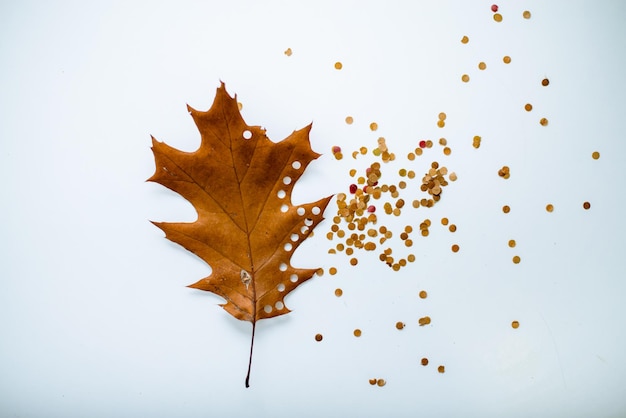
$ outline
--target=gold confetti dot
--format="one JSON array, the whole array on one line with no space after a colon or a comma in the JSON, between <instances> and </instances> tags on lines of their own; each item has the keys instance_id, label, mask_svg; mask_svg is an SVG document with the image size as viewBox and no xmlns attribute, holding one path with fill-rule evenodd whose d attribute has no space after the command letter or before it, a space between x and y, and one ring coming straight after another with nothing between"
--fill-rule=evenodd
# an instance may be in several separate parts
<instances>
[{"instance_id":1,"label":"gold confetti dot","mask_svg":"<svg viewBox=\"0 0 626 418\"><path fill-rule=\"evenodd\" d=\"M511 325L513 329L515 329L519 328L519 322L517 321L512 321Z\"/></svg>"},{"instance_id":2,"label":"gold confetti dot","mask_svg":"<svg viewBox=\"0 0 626 418\"><path fill-rule=\"evenodd\" d=\"M524 109L529 112L532 111L533 107L532 104L528 103L524 106Z\"/></svg>"},{"instance_id":3,"label":"gold confetti dot","mask_svg":"<svg viewBox=\"0 0 626 418\"><path fill-rule=\"evenodd\" d=\"M453 244L451 248L452 251L456 253L457 252L458 252L460 248L457 244Z\"/></svg>"},{"instance_id":4,"label":"gold confetti dot","mask_svg":"<svg viewBox=\"0 0 626 418\"><path fill-rule=\"evenodd\" d=\"M337 62L334 64L334 68L337 70L341 70L343 66L341 62Z\"/></svg>"},{"instance_id":5,"label":"gold confetti dot","mask_svg":"<svg viewBox=\"0 0 626 418\"><path fill-rule=\"evenodd\" d=\"M349 116L348 115L345 119L346 124L352 124L354 120L353 121L353 117Z\"/></svg>"},{"instance_id":6,"label":"gold confetti dot","mask_svg":"<svg viewBox=\"0 0 626 418\"><path fill-rule=\"evenodd\" d=\"M322 334L316 334L315 336L315 340L319 342L320 340L321 342L323 338Z\"/></svg>"},{"instance_id":7,"label":"gold confetti dot","mask_svg":"<svg viewBox=\"0 0 626 418\"><path fill-rule=\"evenodd\" d=\"M407 256L407 260L410 262L414 262L415 260L415 256L414 254L410 254Z\"/></svg>"},{"instance_id":8,"label":"gold confetti dot","mask_svg":"<svg viewBox=\"0 0 626 418\"><path fill-rule=\"evenodd\" d=\"M505 214L510 212L510 207L508 205L504 205L502 208L502 210Z\"/></svg>"},{"instance_id":9,"label":"gold confetti dot","mask_svg":"<svg viewBox=\"0 0 626 418\"><path fill-rule=\"evenodd\" d=\"M583 208L586 210L590 209L591 205L589 201L588 203L587 201L583 203Z\"/></svg>"},{"instance_id":10,"label":"gold confetti dot","mask_svg":"<svg viewBox=\"0 0 626 418\"><path fill-rule=\"evenodd\" d=\"M441 219L441 224L445 226L448 225L449 221L448 218L445 217Z\"/></svg>"},{"instance_id":11,"label":"gold confetti dot","mask_svg":"<svg viewBox=\"0 0 626 418\"><path fill-rule=\"evenodd\" d=\"M438 114L438 119L441 120L445 120L447 116L446 113L442 112Z\"/></svg>"},{"instance_id":12,"label":"gold confetti dot","mask_svg":"<svg viewBox=\"0 0 626 418\"><path fill-rule=\"evenodd\" d=\"M375 379L369 379L369 383L372 385L376 385L377 379L373 378Z\"/></svg>"},{"instance_id":13,"label":"gold confetti dot","mask_svg":"<svg viewBox=\"0 0 626 418\"><path fill-rule=\"evenodd\" d=\"M547 126L548 124L548 119L544 118L541 118L539 122L541 126Z\"/></svg>"},{"instance_id":14,"label":"gold confetti dot","mask_svg":"<svg viewBox=\"0 0 626 418\"><path fill-rule=\"evenodd\" d=\"M545 78L544 78L541 83L543 87L544 86L548 86L549 84L549 79Z\"/></svg>"},{"instance_id":15,"label":"gold confetti dot","mask_svg":"<svg viewBox=\"0 0 626 418\"><path fill-rule=\"evenodd\" d=\"M504 56L503 58L503 62L506 64L510 64L511 62L511 57L509 56Z\"/></svg>"},{"instance_id":16,"label":"gold confetti dot","mask_svg":"<svg viewBox=\"0 0 626 418\"><path fill-rule=\"evenodd\" d=\"M600 153L598 151L594 151L592 154L592 158L596 160L600 158Z\"/></svg>"},{"instance_id":17,"label":"gold confetti dot","mask_svg":"<svg viewBox=\"0 0 626 418\"><path fill-rule=\"evenodd\" d=\"M440 373L444 373L445 371L445 367L443 365L439 365L441 366L438 366L438 372Z\"/></svg>"},{"instance_id":18,"label":"gold confetti dot","mask_svg":"<svg viewBox=\"0 0 626 418\"><path fill-rule=\"evenodd\" d=\"M451 224L448 229L449 229L450 232L454 233L457 229L457 228L455 224Z\"/></svg>"},{"instance_id":19,"label":"gold confetti dot","mask_svg":"<svg viewBox=\"0 0 626 418\"><path fill-rule=\"evenodd\" d=\"M518 264L520 263L521 259L520 257L516 255L512 259L513 263Z\"/></svg>"},{"instance_id":20,"label":"gold confetti dot","mask_svg":"<svg viewBox=\"0 0 626 418\"><path fill-rule=\"evenodd\" d=\"M470 75L464 74L463 74L461 78L463 82L469 82L470 77L468 76Z\"/></svg>"},{"instance_id":21,"label":"gold confetti dot","mask_svg":"<svg viewBox=\"0 0 626 418\"><path fill-rule=\"evenodd\" d=\"M479 70L485 70L486 68L486 64L484 62L480 62L478 65Z\"/></svg>"},{"instance_id":22,"label":"gold confetti dot","mask_svg":"<svg viewBox=\"0 0 626 418\"><path fill-rule=\"evenodd\" d=\"M554 208L555 207L551 204L547 204L546 207L546 211L549 212L553 212Z\"/></svg>"},{"instance_id":23,"label":"gold confetti dot","mask_svg":"<svg viewBox=\"0 0 626 418\"><path fill-rule=\"evenodd\" d=\"M453 173L450 173L449 177L450 181L454 181L453 182L457 180L457 176L455 172L451 172Z\"/></svg>"},{"instance_id":24,"label":"gold confetti dot","mask_svg":"<svg viewBox=\"0 0 626 418\"><path fill-rule=\"evenodd\" d=\"M337 288L334 293L335 293L335 296L340 297L341 297L343 293L342 289L338 288Z\"/></svg>"},{"instance_id":25,"label":"gold confetti dot","mask_svg":"<svg viewBox=\"0 0 626 418\"><path fill-rule=\"evenodd\" d=\"M378 128L378 126L376 122L372 122L369 126L371 131L376 131Z\"/></svg>"},{"instance_id":26,"label":"gold confetti dot","mask_svg":"<svg viewBox=\"0 0 626 418\"><path fill-rule=\"evenodd\" d=\"M437 121L437 125L440 129L441 128L445 127L445 121L441 120L439 120Z\"/></svg>"},{"instance_id":27,"label":"gold confetti dot","mask_svg":"<svg viewBox=\"0 0 626 418\"><path fill-rule=\"evenodd\" d=\"M444 147L443 151L444 155L446 155L447 156L451 154L451 149L448 147ZM452 182L453 181L451 177Z\"/></svg>"},{"instance_id":28,"label":"gold confetti dot","mask_svg":"<svg viewBox=\"0 0 626 418\"><path fill-rule=\"evenodd\" d=\"M329 274L331 275L335 275L337 273L337 269L335 267L331 267L329 270Z\"/></svg>"},{"instance_id":29,"label":"gold confetti dot","mask_svg":"<svg viewBox=\"0 0 626 418\"><path fill-rule=\"evenodd\" d=\"M467 36L463 36L461 40L461 43L466 44L469 42L469 38Z\"/></svg>"},{"instance_id":30,"label":"gold confetti dot","mask_svg":"<svg viewBox=\"0 0 626 418\"><path fill-rule=\"evenodd\" d=\"M350 264L353 266L357 265L358 263L358 259L356 258L351 258L350 260Z\"/></svg>"},{"instance_id":31,"label":"gold confetti dot","mask_svg":"<svg viewBox=\"0 0 626 418\"><path fill-rule=\"evenodd\" d=\"M427 298L427 292L423 290L419 292L419 296L422 300L423 299Z\"/></svg>"},{"instance_id":32,"label":"gold confetti dot","mask_svg":"<svg viewBox=\"0 0 626 418\"><path fill-rule=\"evenodd\" d=\"M508 241L508 246L512 248L514 248L516 245L516 241L512 239Z\"/></svg>"},{"instance_id":33,"label":"gold confetti dot","mask_svg":"<svg viewBox=\"0 0 626 418\"><path fill-rule=\"evenodd\" d=\"M419 319L418 322L420 326L424 326L430 324L431 322L431 318L428 316L426 316Z\"/></svg>"},{"instance_id":34,"label":"gold confetti dot","mask_svg":"<svg viewBox=\"0 0 626 418\"><path fill-rule=\"evenodd\" d=\"M386 381L383 379L378 379L376 383L379 387L382 387L386 385Z\"/></svg>"},{"instance_id":35,"label":"gold confetti dot","mask_svg":"<svg viewBox=\"0 0 626 418\"><path fill-rule=\"evenodd\" d=\"M523 13L523 18L528 19L530 19L531 15L530 11L526 10Z\"/></svg>"},{"instance_id":36,"label":"gold confetti dot","mask_svg":"<svg viewBox=\"0 0 626 418\"><path fill-rule=\"evenodd\" d=\"M353 331L353 335L356 337L360 337L362 335L362 331L360 329L356 329Z\"/></svg>"},{"instance_id":37,"label":"gold confetti dot","mask_svg":"<svg viewBox=\"0 0 626 418\"><path fill-rule=\"evenodd\" d=\"M503 21L502 20L502 15L498 13L495 13L493 16L494 21L499 22Z\"/></svg>"},{"instance_id":38,"label":"gold confetti dot","mask_svg":"<svg viewBox=\"0 0 626 418\"><path fill-rule=\"evenodd\" d=\"M405 326L405 324L404 323L399 321L399 322L395 323L397 324L395 325L398 330L402 330Z\"/></svg>"},{"instance_id":39,"label":"gold confetti dot","mask_svg":"<svg viewBox=\"0 0 626 418\"><path fill-rule=\"evenodd\" d=\"M426 358L422 358L421 361L421 365L423 366L427 366L429 362L430 361Z\"/></svg>"},{"instance_id":40,"label":"gold confetti dot","mask_svg":"<svg viewBox=\"0 0 626 418\"><path fill-rule=\"evenodd\" d=\"M286 56L290 56L292 55L292 51L291 48L287 48L284 52L284 53Z\"/></svg>"}]
</instances>

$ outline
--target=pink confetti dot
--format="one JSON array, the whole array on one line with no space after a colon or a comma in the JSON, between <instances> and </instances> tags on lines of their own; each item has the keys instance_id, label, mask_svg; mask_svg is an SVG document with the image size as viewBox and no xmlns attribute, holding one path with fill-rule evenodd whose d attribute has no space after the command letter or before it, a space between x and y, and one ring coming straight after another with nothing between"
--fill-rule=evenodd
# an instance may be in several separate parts
<instances>
[{"instance_id":1,"label":"pink confetti dot","mask_svg":"<svg viewBox=\"0 0 626 418\"><path fill-rule=\"evenodd\" d=\"M495 13L496 12L497 12L499 8L498 9L498 5L494 4L491 7L491 11Z\"/></svg>"},{"instance_id":2,"label":"pink confetti dot","mask_svg":"<svg viewBox=\"0 0 626 418\"><path fill-rule=\"evenodd\" d=\"M426 142L425 140L421 140L419 143L420 148L425 148L426 146Z\"/></svg>"}]
</instances>

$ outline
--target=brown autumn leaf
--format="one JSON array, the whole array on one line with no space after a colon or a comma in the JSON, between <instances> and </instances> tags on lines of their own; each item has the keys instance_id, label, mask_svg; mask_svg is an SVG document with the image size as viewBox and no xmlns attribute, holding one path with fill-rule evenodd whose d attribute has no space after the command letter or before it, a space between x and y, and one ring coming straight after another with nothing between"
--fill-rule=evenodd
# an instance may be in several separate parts
<instances>
[{"instance_id":1,"label":"brown autumn leaf","mask_svg":"<svg viewBox=\"0 0 626 418\"><path fill-rule=\"evenodd\" d=\"M218 89L213 105L207 113L187 107L201 134L201 144L198 150L191 152L180 151L152 138L152 150L155 156L156 172L147 180L158 183L178 193L193 205L198 215L196 222L186 223L152 222L164 231L168 239L179 244L205 261L212 269L212 274L189 286L212 292L224 298L226 302L220 306L236 318L253 323L248 372L245 383L248 388L256 321L289 313L284 301L285 296L302 283L310 279L317 269L302 269L291 266L290 261L293 253L319 222L323 220L323 213L331 197L326 197L315 202L294 206L291 201L292 189L310 162L321 155L311 150L309 139L311 125L294 132L281 142L275 143L270 141L261 127L247 125L240 114L236 99L229 96L223 83Z\"/></svg>"}]
</instances>

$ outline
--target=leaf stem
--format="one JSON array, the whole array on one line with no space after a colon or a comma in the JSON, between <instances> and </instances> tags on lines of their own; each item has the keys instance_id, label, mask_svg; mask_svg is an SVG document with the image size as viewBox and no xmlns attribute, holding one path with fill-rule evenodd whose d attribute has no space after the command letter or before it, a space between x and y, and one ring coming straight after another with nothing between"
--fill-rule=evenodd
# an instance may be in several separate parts
<instances>
[{"instance_id":1,"label":"leaf stem","mask_svg":"<svg viewBox=\"0 0 626 418\"><path fill-rule=\"evenodd\" d=\"M253 351L254 340L256 324L256 320L252 321L252 333L250 351L248 369L245 381L245 387L247 388L250 386L249 383L251 368L252 357Z\"/></svg>"}]
</instances>

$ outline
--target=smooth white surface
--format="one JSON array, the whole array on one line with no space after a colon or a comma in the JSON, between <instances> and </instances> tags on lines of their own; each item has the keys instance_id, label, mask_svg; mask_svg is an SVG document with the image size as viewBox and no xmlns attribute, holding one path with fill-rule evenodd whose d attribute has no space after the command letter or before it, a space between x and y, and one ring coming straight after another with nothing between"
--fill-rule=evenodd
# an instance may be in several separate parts
<instances>
[{"instance_id":1,"label":"smooth white surface","mask_svg":"<svg viewBox=\"0 0 626 418\"><path fill-rule=\"evenodd\" d=\"M626 8L621 2L511 1L499 4L504 22L494 23L489 1L417 2L206 2L4 2L0 7L0 176L2 183L0 238L0 417L344 416L617 417L626 415L626 343L624 327L624 226L623 116ZM407 208L399 222L383 221L390 227L433 220L429 238L414 237L417 262L396 274L378 261L378 252L359 255L359 267L351 268L346 257L328 255L328 221L296 252L294 266L338 268L340 274L310 280L287 298L292 314L258 324L250 389L244 389L250 328L217 308L220 298L184 287L209 273L206 264L165 239L147 220L192 221L195 215L190 205L161 186L144 182L154 171L149 134L180 149L194 150L200 139L184 104L207 110L221 79L242 104L247 123L264 126L274 142L313 121L312 146L325 155L311 165L294 192L294 202L308 201L347 189L349 169L372 161L371 155L354 163L349 154L362 145L372 149L382 135L399 160L383 169L384 181L392 182L401 166L422 173L433 159L460 175L432 210ZM446 158L438 145L412 164L403 157L422 139L436 140L445 135L454 153ZM341 145L347 158L337 163L329 152L332 145ZM452 235L438 224L444 215L460 228ZM367 381L374 376L388 380L385 388L371 387ZM496 176L501 165L511 166L510 180ZM449 115L445 129L436 128L437 113ZM428 314L433 325L419 328L416 320ZM471 148L473 135L482 135L481 149ZM427 300L417 298L421 288L430 292ZM537 121L545 115L551 124L542 128ZM457 255L448 250L454 242L462 247ZM428 368L418 365L424 355L431 360ZM408 324L402 332L395 329L396 320ZM509 216L501 213L503 203L512 206ZM360 340L351 335L356 327L364 331ZM463 72L472 76L468 84L459 81ZM535 105L531 113L522 110L526 101ZM550 77L550 87L540 87L542 77ZM377 132L368 131L372 120L380 124ZM505 54L513 58L508 67L500 61ZM530 21L521 17L524 9L533 12ZM335 60L344 63L341 72L332 68ZM510 261L516 253L523 259L518 266ZM318 331L325 336L320 344L312 338ZM356 121L349 127L343 119L350 114ZM488 63L485 72L477 69L479 60ZM337 286L345 291L340 299L333 295ZM509 327L512 320L521 321L518 331ZM518 241L515 250L505 244L512 238ZM438 364L446 365L446 374L436 373ZM554 213L545 212L547 202L555 205Z\"/></svg>"}]
</instances>

